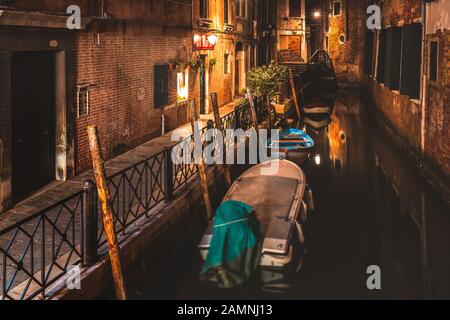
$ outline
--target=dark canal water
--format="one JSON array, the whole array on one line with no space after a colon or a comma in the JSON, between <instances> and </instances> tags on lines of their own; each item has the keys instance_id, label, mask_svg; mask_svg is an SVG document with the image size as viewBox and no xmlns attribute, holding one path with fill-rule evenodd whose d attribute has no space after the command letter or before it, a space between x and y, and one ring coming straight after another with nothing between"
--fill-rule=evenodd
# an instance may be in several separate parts
<instances>
[{"instance_id":1,"label":"dark canal water","mask_svg":"<svg viewBox=\"0 0 450 320\"><path fill-rule=\"evenodd\" d=\"M172 283L168 283L165 292L169 292L166 298L181 299L301 299L319 298L324 299L405 299L450 298L450 209L420 177L402 155L370 121L365 105L361 99L353 95L341 93L338 98L329 125L326 119L307 120L306 130L316 142L316 147L309 162L303 166L309 183L313 188L317 207L314 213L314 231L303 268L297 273L291 274L288 281L291 287L278 294L263 292L259 274L243 287L228 291L214 289L198 281L198 275L201 265L200 257L194 248L189 260L180 262ZM381 290L372 291L367 288L367 266L378 265L381 269Z\"/></svg>"}]
</instances>

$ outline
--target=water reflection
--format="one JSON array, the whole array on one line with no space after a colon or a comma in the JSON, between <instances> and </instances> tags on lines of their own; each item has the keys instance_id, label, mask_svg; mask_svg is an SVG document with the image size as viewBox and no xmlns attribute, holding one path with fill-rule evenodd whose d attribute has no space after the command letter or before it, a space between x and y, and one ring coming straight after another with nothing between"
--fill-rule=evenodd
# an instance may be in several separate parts
<instances>
[{"instance_id":1,"label":"water reflection","mask_svg":"<svg viewBox=\"0 0 450 320\"><path fill-rule=\"evenodd\" d=\"M331 117L304 119L300 126L314 139L316 145L309 162L304 165L309 184L314 188L316 204L314 234L303 269L292 278L292 288L279 295L264 293L256 280L242 288L233 291L223 292L204 287L196 280L200 264L196 253L189 269L180 276L179 284L174 291L174 298L196 298L200 299L221 298L286 298L291 299L314 298L367 298L372 299L385 298L389 299L422 298L450 298L450 210L419 176L414 169L371 122L366 109L368 105L360 98L352 94L341 93L338 97ZM367 289L366 281L368 277L366 270L371 265L381 266L382 291L372 291Z\"/></svg>"}]
</instances>

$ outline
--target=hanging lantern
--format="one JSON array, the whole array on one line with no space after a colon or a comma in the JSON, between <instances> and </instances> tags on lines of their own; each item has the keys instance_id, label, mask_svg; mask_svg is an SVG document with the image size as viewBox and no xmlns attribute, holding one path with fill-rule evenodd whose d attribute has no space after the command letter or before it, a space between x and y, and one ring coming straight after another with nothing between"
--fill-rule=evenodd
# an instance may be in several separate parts
<instances>
[{"instance_id":1,"label":"hanging lantern","mask_svg":"<svg viewBox=\"0 0 450 320\"><path fill-rule=\"evenodd\" d=\"M195 34L193 38L193 43L195 50L214 50L214 46L216 45L218 41L218 37L214 34L206 35L208 34Z\"/></svg>"}]
</instances>

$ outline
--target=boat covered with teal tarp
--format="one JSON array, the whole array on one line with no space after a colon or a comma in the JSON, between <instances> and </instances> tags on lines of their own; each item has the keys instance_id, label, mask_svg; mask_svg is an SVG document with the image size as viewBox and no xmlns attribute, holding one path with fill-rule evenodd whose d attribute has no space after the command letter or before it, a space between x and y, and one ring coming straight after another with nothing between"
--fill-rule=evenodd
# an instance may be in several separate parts
<instances>
[{"instance_id":1,"label":"boat covered with teal tarp","mask_svg":"<svg viewBox=\"0 0 450 320\"><path fill-rule=\"evenodd\" d=\"M263 237L263 231L261 226L255 215L252 207L240 201L229 200L222 203L216 211L213 223L212 237L207 256L202 268L200 278L204 280L213 280L218 281L220 287L225 288L232 288L240 285L248 280L259 265L261 256L261 249Z\"/></svg>"}]
</instances>

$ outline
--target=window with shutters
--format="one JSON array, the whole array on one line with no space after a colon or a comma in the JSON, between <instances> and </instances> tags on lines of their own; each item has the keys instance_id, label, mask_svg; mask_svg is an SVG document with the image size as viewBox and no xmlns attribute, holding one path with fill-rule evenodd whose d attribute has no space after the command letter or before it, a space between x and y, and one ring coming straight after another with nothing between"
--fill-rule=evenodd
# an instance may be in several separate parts
<instances>
[{"instance_id":1,"label":"window with shutters","mask_svg":"<svg viewBox=\"0 0 450 320\"><path fill-rule=\"evenodd\" d=\"M164 106L168 104L169 96L169 92L168 88L169 82L169 67L168 63L163 65L155 65L154 68L154 106L159 107Z\"/></svg>"},{"instance_id":2,"label":"window with shutters","mask_svg":"<svg viewBox=\"0 0 450 320\"><path fill-rule=\"evenodd\" d=\"M373 71L373 60L374 40L374 32L370 31L369 30L366 34L365 51L365 55L364 70L365 74L372 75Z\"/></svg>"},{"instance_id":3,"label":"window with shutters","mask_svg":"<svg viewBox=\"0 0 450 320\"><path fill-rule=\"evenodd\" d=\"M413 24L405 25L403 28L402 55L401 69L400 92L402 94L407 95L412 99L420 99L421 65L422 35L422 26L419 22Z\"/></svg>"},{"instance_id":4,"label":"window with shutters","mask_svg":"<svg viewBox=\"0 0 450 320\"><path fill-rule=\"evenodd\" d=\"M437 82L438 78L438 41L434 40L431 40L429 44L429 80L432 81Z\"/></svg>"},{"instance_id":5,"label":"window with shutters","mask_svg":"<svg viewBox=\"0 0 450 320\"><path fill-rule=\"evenodd\" d=\"M385 61L384 81L384 85L392 90L399 90L400 80L401 52L402 48L402 28L398 27L392 27L387 30L386 42Z\"/></svg>"},{"instance_id":6,"label":"window with shutters","mask_svg":"<svg viewBox=\"0 0 450 320\"><path fill-rule=\"evenodd\" d=\"M378 83L383 83L384 81L385 65L385 61L386 41L386 34L387 34L385 29L382 29L379 33L379 39L378 54L377 71L376 78Z\"/></svg>"},{"instance_id":7,"label":"window with shutters","mask_svg":"<svg viewBox=\"0 0 450 320\"><path fill-rule=\"evenodd\" d=\"M292 17L301 17L301 0L289 0L289 16Z\"/></svg>"}]
</instances>

